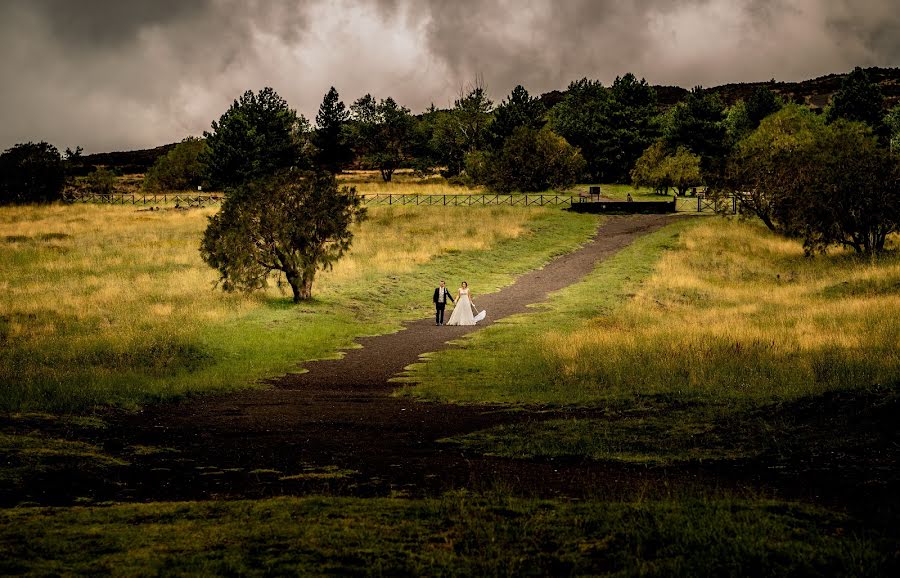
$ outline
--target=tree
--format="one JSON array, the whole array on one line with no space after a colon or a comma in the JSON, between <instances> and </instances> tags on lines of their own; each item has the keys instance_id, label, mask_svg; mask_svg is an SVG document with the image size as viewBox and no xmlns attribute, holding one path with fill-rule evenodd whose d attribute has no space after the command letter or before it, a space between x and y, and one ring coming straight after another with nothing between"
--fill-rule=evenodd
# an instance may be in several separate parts
<instances>
[{"instance_id":1,"label":"tree","mask_svg":"<svg viewBox=\"0 0 900 578\"><path fill-rule=\"evenodd\" d=\"M475 150L467 156L467 173L476 180L499 192L507 193L513 191L529 192L565 188L577 182L585 167L585 162L579 151L564 139L547 128L539 130L520 125L506 141L498 154Z\"/></svg>"},{"instance_id":2,"label":"tree","mask_svg":"<svg viewBox=\"0 0 900 578\"><path fill-rule=\"evenodd\" d=\"M743 214L757 216L772 231L789 234L795 233L795 210L791 202L799 196L793 189L804 187L804 167L797 162L805 150L809 150L821 139L825 128L821 118L804 106L791 104L763 120L755 131L737 144L728 161L725 182L727 188L742 198L740 207Z\"/></svg>"},{"instance_id":3,"label":"tree","mask_svg":"<svg viewBox=\"0 0 900 578\"><path fill-rule=\"evenodd\" d=\"M754 131L759 125L763 119L783 108L784 104L783 100L768 88L764 86L757 86L746 101L746 110L750 128Z\"/></svg>"},{"instance_id":4,"label":"tree","mask_svg":"<svg viewBox=\"0 0 900 578\"><path fill-rule=\"evenodd\" d=\"M808 253L825 250L832 245L846 245L862 255L881 252L889 235L900 230L900 158L881 146L869 127L863 123L840 120L826 125L822 119L804 107L791 105L763 120L758 129L738 145L729 162L729 184L742 194L742 210L757 215L771 230L802 238Z\"/></svg>"},{"instance_id":5,"label":"tree","mask_svg":"<svg viewBox=\"0 0 900 578\"><path fill-rule=\"evenodd\" d=\"M415 118L411 116L410 110L399 105L390 97L377 102L371 95L367 94L356 101L351 107L352 124L350 129L357 154L366 165L378 168L385 182L391 181L393 173L404 162L411 158L410 152L414 142Z\"/></svg>"},{"instance_id":6,"label":"tree","mask_svg":"<svg viewBox=\"0 0 900 578\"><path fill-rule=\"evenodd\" d=\"M307 136L309 132L309 123L302 115L298 115L272 88L266 87L255 94L247 90L222 116L219 121L211 123L212 132L203 132L209 148L202 153L200 158L210 185L215 188L227 188L269 176L281 170L293 167L305 168L307 162Z\"/></svg>"},{"instance_id":7,"label":"tree","mask_svg":"<svg viewBox=\"0 0 900 578\"><path fill-rule=\"evenodd\" d=\"M604 149L604 154L610 165L607 171L607 179L616 182L626 182L631 169L644 150L658 137L659 130L655 120L658 109L655 91L644 79L639 80L629 72L622 77L617 77L610 88L610 98L607 121L610 131L609 139Z\"/></svg>"},{"instance_id":8,"label":"tree","mask_svg":"<svg viewBox=\"0 0 900 578\"><path fill-rule=\"evenodd\" d=\"M498 149L502 147L503 143L518 127L523 126L537 130L541 129L545 123L546 108L538 97L531 97L526 89L519 84L513 90L507 99L503 101L494 111L493 120L491 124L491 143L493 148Z\"/></svg>"},{"instance_id":9,"label":"tree","mask_svg":"<svg viewBox=\"0 0 900 578\"><path fill-rule=\"evenodd\" d=\"M662 167L667 155L665 144L661 141L657 141L648 147L638 159L630 173L632 184L635 188L642 187L649 187L654 189L657 194L666 194L673 183L669 179Z\"/></svg>"},{"instance_id":10,"label":"tree","mask_svg":"<svg viewBox=\"0 0 900 578\"><path fill-rule=\"evenodd\" d=\"M555 131L581 150L588 164L588 171L592 180L610 182L627 182L629 172L643 152L657 137L658 129L654 120L657 112L657 104L655 92L644 79L638 80L633 74L629 73L616 79L609 89L604 88L600 82L584 79L571 83L563 100L550 110L551 125Z\"/></svg>"},{"instance_id":11,"label":"tree","mask_svg":"<svg viewBox=\"0 0 900 578\"><path fill-rule=\"evenodd\" d=\"M698 186L702 183L700 165L700 157L692 153L684 147L679 147L675 154L666 157L663 161L660 167L660 171L665 177L665 181L669 183L678 190L679 195L684 195L689 188Z\"/></svg>"},{"instance_id":12,"label":"tree","mask_svg":"<svg viewBox=\"0 0 900 578\"><path fill-rule=\"evenodd\" d=\"M490 128L492 120L491 114L493 103L488 97L485 88L479 79L467 91L461 88L459 96L454 102L454 107L448 111L437 111L433 119L433 128L430 147L435 153L437 162L444 166L444 175L450 177L459 175L464 168L466 155L474 151L486 149L491 137Z\"/></svg>"},{"instance_id":13,"label":"tree","mask_svg":"<svg viewBox=\"0 0 900 578\"><path fill-rule=\"evenodd\" d=\"M803 237L807 252L824 251L830 246L839 245L851 248L859 254L869 255L883 251L887 237L900 230L900 157L883 148L869 126L862 123L838 121L824 131L821 139L792 161L804 169L800 186L792 187L796 231Z\"/></svg>"},{"instance_id":14,"label":"tree","mask_svg":"<svg viewBox=\"0 0 900 578\"><path fill-rule=\"evenodd\" d=\"M313 137L313 143L317 149L316 156L317 165L323 169L335 173L339 173L345 165L353 159L353 152L347 141L346 126L350 116L344 104L340 99L337 90L332 86L323 99L316 117L316 130Z\"/></svg>"},{"instance_id":15,"label":"tree","mask_svg":"<svg viewBox=\"0 0 900 578\"><path fill-rule=\"evenodd\" d=\"M746 100L738 101L732 106L728 108L725 121L727 140L732 145L744 138L757 128L763 119L779 110L785 105L780 97L764 86L757 86Z\"/></svg>"},{"instance_id":16,"label":"tree","mask_svg":"<svg viewBox=\"0 0 900 578\"><path fill-rule=\"evenodd\" d=\"M301 175L294 170L261 180L245 183L237 187L226 199L219 213L210 217L200 248L202 259L219 272L221 285L226 291L259 289L266 286L273 273L280 274L291 288L295 304L311 297L314 278L317 270L330 268L351 246L353 235L351 225L365 220L366 212L354 190L343 186L339 189L333 174L326 172Z\"/></svg>"},{"instance_id":17,"label":"tree","mask_svg":"<svg viewBox=\"0 0 900 578\"><path fill-rule=\"evenodd\" d=\"M683 196L689 188L702 184L699 156L692 153L684 147L679 147L674 154L667 154L664 143L658 141L647 148L635 164L634 168L631 172L632 184L636 187L653 187L657 193L667 193L669 187L673 187Z\"/></svg>"},{"instance_id":18,"label":"tree","mask_svg":"<svg viewBox=\"0 0 900 578\"><path fill-rule=\"evenodd\" d=\"M700 156L704 181L710 184L716 182L723 168L728 148L726 143L725 106L717 95L705 91L699 86L691 90L684 100L678 103L667 117L667 121L663 131L663 137L669 149L674 150L681 146Z\"/></svg>"},{"instance_id":19,"label":"tree","mask_svg":"<svg viewBox=\"0 0 900 578\"><path fill-rule=\"evenodd\" d=\"M840 89L834 95L831 102L825 111L827 122L832 123L840 119L862 122L870 126L879 137L887 139L887 132L884 123L884 97L879 84L872 82L864 69L857 67L843 79Z\"/></svg>"},{"instance_id":20,"label":"tree","mask_svg":"<svg viewBox=\"0 0 900 578\"><path fill-rule=\"evenodd\" d=\"M208 146L206 140L195 137L187 137L165 155L158 158L146 174L143 185L144 189L148 191L181 190L192 190L202 185L204 176L204 166L201 161L201 157L207 150Z\"/></svg>"},{"instance_id":21,"label":"tree","mask_svg":"<svg viewBox=\"0 0 900 578\"><path fill-rule=\"evenodd\" d=\"M14 204L57 201L61 199L65 176L63 160L58 150L47 142L42 141L38 143L30 142L13 146L0 155L0 204Z\"/></svg>"},{"instance_id":22,"label":"tree","mask_svg":"<svg viewBox=\"0 0 900 578\"><path fill-rule=\"evenodd\" d=\"M597 182L607 180L607 175L611 172L604 145L608 140L608 126L605 121L609 104L609 93L600 82L584 78L570 83L562 101L553 107L550 112L550 125L553 131L561 136L574 146L578 147L587 163L587 171L593 181Z\"/></svg>"}]
</instances>

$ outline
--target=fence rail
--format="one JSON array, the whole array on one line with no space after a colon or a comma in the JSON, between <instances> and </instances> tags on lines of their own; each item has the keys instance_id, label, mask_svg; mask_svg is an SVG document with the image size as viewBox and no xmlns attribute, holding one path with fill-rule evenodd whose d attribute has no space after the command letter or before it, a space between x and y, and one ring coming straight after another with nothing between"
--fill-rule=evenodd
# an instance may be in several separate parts
<instances>
[{"instance_id":1,"label":"fence rail","mask_svg":"<svg viewBox=\"0 0 900 578\"><path fill-rule=\"evenodd\" d=\"M590 198L577 195L553 194L514 194L510 195L496 194L403 194L378 193L361 195L362 204L368 206L537 206L570 207L575 204L594 201ZM71 191L66 194L66 201L73 202L124 205L164 205L173 204L177 206L194 207L215 206L221 204L226 196L222 194L162 193L120 193L104 194ZM677 212L696 212L700 213L723 212L737 213L740 198L732 195L717 197L699 195L694 199L679 197L676 202Z\"/></svg>"},{"instance_id":2,"label":"fence rail","mask_svg":"<svg viewBox=\"0 0 900 578\"><path fill-rule=\"evenodd\" d=\"M363 205L379 206L408 205L445 206L569 206L580 201L578 196L541 194L533 195L504 195L500 194L462 195L428 194L423 195L407 194L371 194L362 196Z\"/></svg>"},{"instance_id":3,"label":"fence rail","mask_svg":"<svg viewBox=\"0 0 900 578\"><path fill-rule=\"evenodd\" d=\"M221 194L160 193L119 193L103 194L78 191L80 192L69 192L65 195L65 199L70 202L122 205L147 205L174 204L178 206L203 207L221 204L226 197Z\"/></svg>"}]
</instances>

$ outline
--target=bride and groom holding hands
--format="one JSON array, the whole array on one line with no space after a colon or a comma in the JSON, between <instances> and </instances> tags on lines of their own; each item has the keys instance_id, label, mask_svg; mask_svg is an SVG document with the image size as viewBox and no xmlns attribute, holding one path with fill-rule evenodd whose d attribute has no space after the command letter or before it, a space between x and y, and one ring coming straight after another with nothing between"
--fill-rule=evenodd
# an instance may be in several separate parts
<instances>
[{"instance_id":1,"label":"bride and groom holding hands","mask_svg":"<svg viewBox=\"0 0 900 578\"><path fill-rule=\"evenodd\" d=\"M445 285L443 279L434 291L433 300L436 309L435 318L437 326L445 325L444 320L445 307L448 300L454 303L454 308L446 325L474 325L485 318L487 312L474 313L473 310L477 311L471 297L467 282L463 281L455 299Z\"/></svg>"}]
</instances>

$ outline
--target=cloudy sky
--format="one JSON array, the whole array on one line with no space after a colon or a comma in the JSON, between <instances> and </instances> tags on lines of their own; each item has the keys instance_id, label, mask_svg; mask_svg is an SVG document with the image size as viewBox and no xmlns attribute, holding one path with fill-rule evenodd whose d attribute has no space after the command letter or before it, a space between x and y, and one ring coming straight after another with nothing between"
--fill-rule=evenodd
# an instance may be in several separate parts
<instances>
[{"instance_id":1,"label":"cloudy sky","mask_svg":"<svg viewBox=\"0 0 900 578\"><path fill-rule=\"evenodd\" d=\"M900 66L900 0L0 0L0 149L28 140L46 140L62 148L80 145L90 152L152 147L202 133L245 90L272 86L300 113L312 120L328 86L335 85L346 104L368 92L379 98L391 96L417 113L429 105L448 106L462 86L479 74L497 101L520 83L535 94L565 87L571 80L587 76L607 83L629 70L653 83L689 86L770 79L801 80L861 66Z\"/></svg>"}]
</instances>

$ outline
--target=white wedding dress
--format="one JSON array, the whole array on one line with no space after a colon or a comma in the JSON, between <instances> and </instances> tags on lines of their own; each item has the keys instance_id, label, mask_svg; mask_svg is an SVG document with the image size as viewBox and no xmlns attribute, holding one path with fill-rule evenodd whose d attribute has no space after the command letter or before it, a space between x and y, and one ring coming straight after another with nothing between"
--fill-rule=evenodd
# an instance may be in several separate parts
<instances>
[{"instance_id":1,"label":"white wedding dress","mask_svg":"<svg viewBox=\"0 0 900 578\"><path fill-rule=\"evenodd\" d=\"M476 325L472 308L472 303L469 297L469 289L459 289L459 297L455 305L451 315L446 324L451 326L456 325Z\"/></svg>"}]
</instances>

